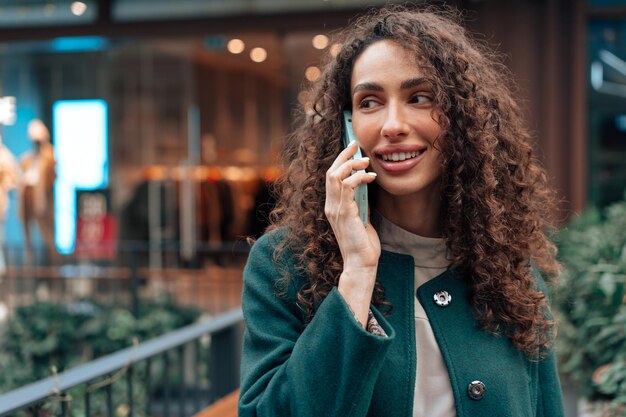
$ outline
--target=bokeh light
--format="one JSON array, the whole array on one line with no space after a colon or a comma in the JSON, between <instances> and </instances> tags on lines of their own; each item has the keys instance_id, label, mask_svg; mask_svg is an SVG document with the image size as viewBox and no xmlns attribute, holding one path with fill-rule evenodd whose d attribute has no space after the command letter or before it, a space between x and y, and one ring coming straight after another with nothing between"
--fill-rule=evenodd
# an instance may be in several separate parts
<instances>
[{"instance_id":1,"label":"bokeh light","mask_svg":"<svg viewBox=\"0 0 626 417\"><path fill-rule=\"evenodd\" d=\"M228 41L227 46L227 50L232 53L235 54L239 54L243 52L245 48L245 43L240 39L236 39L236 38Z\"/></svg>"},{"instance_id":2,"label":"bokeh light","mask_svg":"<svg viewBox=\"0 0 626 417\"><path fill-rule=\"evenodd\" d=\"M87 5L83 2L79 1L76 1L71 4L70 9L73 14L77 16L81 16L85 13L87 9Z\"/></svg>"},{"instance_id":3,"label":"bokeh light","mask_svg":"<svg viewBox=\"0 0 626 417\"><path fill-rule=\"evenodd\" d=\"M321 75L321 70L317 67L315 66L311 66L305 69L305 76L307 80L312 81L318 80Z\"/></svg>"},{"instance_id":4,"label":"bokeh light","mask_svg":"<svg viewBox=\"0 0 626 417\"><path fill-rule=\"evenodd\" d=\"M258 47L251 49L250 56L251 60L255 62L260 63L266 60L267 56L267 52L264 48Z\"/></svg>"},{"instance_id":5,"label":"bokeh light","mask_svg":"<svg viewBox=\"0 0 626 417\"><path fill-rule=\"evenodd\" d=\"M327 36L322 34L317 34L319 35L314 36L312 40L312 43L315 48L320 50L325 48L328 46L329 40Z\"/></svg>"},{"instance_id":6,"label":"bokeh light","mask_svg":"<svg viewBox=\"0 0 626 417\"><path fill-rule=\"evenodd\" d=\"M343 44L338 43L334 43L330 48L330 53L332 57L336 57L339 53L341 49L342 45Z\"/></svg>"}]
</instances>

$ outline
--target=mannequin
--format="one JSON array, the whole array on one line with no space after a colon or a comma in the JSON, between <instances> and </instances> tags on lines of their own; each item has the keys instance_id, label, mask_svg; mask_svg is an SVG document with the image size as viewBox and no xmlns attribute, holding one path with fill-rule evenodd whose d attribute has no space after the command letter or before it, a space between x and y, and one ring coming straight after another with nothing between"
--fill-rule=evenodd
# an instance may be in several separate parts
<instances>
[{"instance_id":1,"label":"mannequin","mask_svg":"<svg viewBox=\"0 0 626 417\"><path fill-rule=\"evenodd\" d=\"M54 242L54 182L56 178L55 168L56 164L48 130L41 120L35 119L28 124L28 135L32 143L33 150L22 155L21 160L21 165L23 176L20 192L20 216L22 221L25 243L27 263L32 263L32 240L30 228L30 223L35 222L38 227L49 256L54 259L58 256Z\"/></svg>"},{"instance_id":2,"label":"mannequin","mask_svg":"<svg viewBox=\"0 0 626 417\"><path fill-rule=\"evenodd\" d=\"M9 192L18 186L20 179L20 169L16 158L2 142L2 137L0 134L0 276L4 275L6 271L6 262L4 254L4 243L5 223L10 201L9 200Z\"/></svg>"}]
</instances>

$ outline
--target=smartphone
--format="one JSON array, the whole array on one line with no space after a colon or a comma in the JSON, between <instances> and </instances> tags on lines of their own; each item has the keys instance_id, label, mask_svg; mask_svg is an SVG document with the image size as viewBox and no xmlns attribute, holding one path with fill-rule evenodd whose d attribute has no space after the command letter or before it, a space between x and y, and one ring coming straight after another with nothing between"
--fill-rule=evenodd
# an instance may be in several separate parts
<instances>
[{"instance_id":1,"label":"smartphone","mask_svg":"<svg viewBox=\"0 0 626 417\"><path fill-rule=\"evenodd\" d=\"M367 184L363 183L354 190L354 198L358 208L359 216L366 228L368 224L368 195ZM343 114L344 129L343 134L343 144L345 149L352 141L357 141L357 150L352 159L361 159L363 156L356 137L354 134L352 126L352 115L351 111L344 111ZM364 172L364 170L357 171L353 171L353 175L356 172Z\"/></svg>"}]
</instances>

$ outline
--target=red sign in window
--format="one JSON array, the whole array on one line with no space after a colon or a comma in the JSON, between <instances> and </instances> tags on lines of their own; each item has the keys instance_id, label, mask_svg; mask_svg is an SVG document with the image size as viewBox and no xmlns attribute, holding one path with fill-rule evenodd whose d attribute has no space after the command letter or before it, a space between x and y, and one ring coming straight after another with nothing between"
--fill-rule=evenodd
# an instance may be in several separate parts
<instances>
[{"instance_id":1,"label":"red sign in window","mask_svg":"<svg viewBox=\"0 0 626 417\"><path fill-rule=\"evenodd\" d=\"M77 213L76 236L75 252L76 256L83 258L96 259L111 259L115 256L115 252L117 237L117 224L116 219L107 211L107 198L106 193L95 191L93 192L80 192L77 201Z\"/></svg>"}]
</instances>

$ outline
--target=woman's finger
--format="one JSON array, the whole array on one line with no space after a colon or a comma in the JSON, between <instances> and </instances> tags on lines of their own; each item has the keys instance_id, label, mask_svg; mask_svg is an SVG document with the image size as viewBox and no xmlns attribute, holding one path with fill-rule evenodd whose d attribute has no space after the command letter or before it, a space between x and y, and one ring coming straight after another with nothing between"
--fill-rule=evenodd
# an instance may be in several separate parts
<instances>
[{"instance_id":1,"label":"woman's finger","mask_svg":"<svg viewBox=\"0 0 626 417\"><path fill-rule=\"evenodd\" d=\"M340 179L337 181L332 180L332 176L327 180L326 187L327 198L325 204L325 211L329 214L338 212L338 208L350 203L354 198L354 189L362 183L370 183L375 180L376 174L372 172L358 171L351 175L349 174L351 165L347 164L347 173L345 177Z\"/></svg>"},{"instance_id":2,"label":"woman's finger","mask_svg":"<svg viewBox=\"0 0 626 417\"><path fill-rule=\"evenodd\" d=\"M372 172L358 172L352 175L351 175L342 181L342 184L344 188L346 187L353 190L357 188L360 184L365 183L369 183L373 182L376 178L376 173Z\"/></svg>"},{"instance_id":3,"label":"woman's finger","mask_svg":"<svg viewBox=\"0 0 626 417\"><path fill-rule=\"evenodd\" d=\"M341 216L350 213L357 215L357 207L354 201L355 188L364 183L370 183L375 180L377 174L360 171L353 174L341 182L341 186L333 193L333 198L327 199L325 209L326 214L333 226L333 220L337 225Z\"/></svg>"},{"instance_id":4,"label":"woman's finger","mask_svg":"<svg viewBox=\"0 0 626 417\"><path fill-rule=\"evenodd\" d=\"M341 181L350 175L352 171L363 170L369 166L369 159L370 158L366 157L361 159L356 160L350 159L346 161L333 171L329 170L328 173L328 178L338 180L336 181Z\"/></svg>"}]
</instances>

